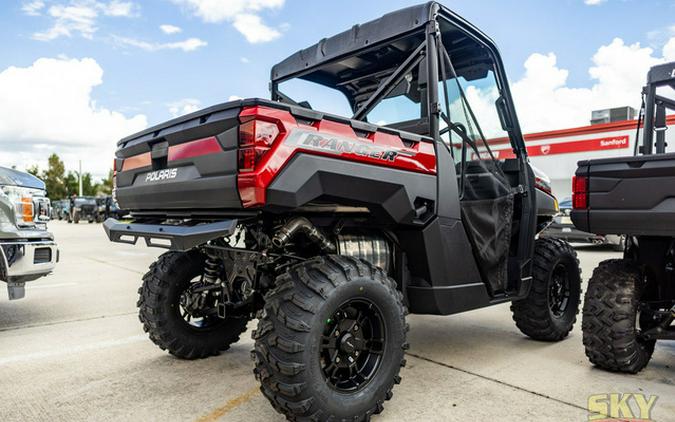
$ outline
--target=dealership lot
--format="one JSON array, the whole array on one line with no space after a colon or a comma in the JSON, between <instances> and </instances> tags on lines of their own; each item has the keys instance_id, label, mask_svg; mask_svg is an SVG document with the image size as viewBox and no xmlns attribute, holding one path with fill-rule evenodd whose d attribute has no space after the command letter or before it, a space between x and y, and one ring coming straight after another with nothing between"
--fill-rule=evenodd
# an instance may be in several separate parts
<instances>
[{"instance_id":1,"label":"dealership lot","mask_svg":"<svg viewBox=\"0 0 675 422\"><path fill-rule=\"evenodd\" d=\"M180 361L157 349L142 331L135 311L136 293L143 272L162 250L108 243L100 225L50 223L61 250L61 261L53 275L30 284L25 300L8 302L3 291L0 300L0 389L4 395L0 408L0 421L45 420L68 421L87 420L282 421L258 389L252 371L250 333L223 355L201 361ZM590 395L613 393L641 393L658 396L651 418L670 421L675 413L675 342L660 342L649 366L637 376L616 375L593 369L585 358L581 343L580 320L568 340L554 344L535 342L524 337L513 324L507 304L450 317L410 316L410 348L402 384L393 391L396 399L388 403L378 421L419 420L516 420L587 421L587 402ZM607 250L584 247L579 250L585 281L598 261L617 255Z\"/></svg>"}]
</instances>

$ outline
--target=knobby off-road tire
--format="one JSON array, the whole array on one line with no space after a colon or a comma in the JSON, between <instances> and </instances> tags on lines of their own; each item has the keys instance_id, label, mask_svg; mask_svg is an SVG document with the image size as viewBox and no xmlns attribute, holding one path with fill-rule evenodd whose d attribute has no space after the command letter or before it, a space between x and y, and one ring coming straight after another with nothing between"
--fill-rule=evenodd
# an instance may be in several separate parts
<instances>
[{"instance_id":1,"label":"knobby off-road tire","mask_svg":"<svg viewBox=\"0 0 675 422\"><path fill-rule=\"evenodd\" d=\"M257 328L254 332L255 348L252 354L255 364L254 372L261 385L261 391L270 401L275 409L292 421L366 421L383 410L383 402L392 398L392 387L400 382L399 369L405 365L404 350L408 348L406 341L407 325L405 321L406 310L400 292L396 290L396 283L380 269L363 260L339 256L317 257L294 267L278 278L276 288L268 293L265 306ZM374 357L381 357L370 378L349 392L345 385L338 382L342 370L332 371L339 360L343 365L351 361L344 358L343 351L335 351L342 360L325 358L331 353L330 343L334 333L340 330L334 343L345 346L351 331L343 328L349 326L347 315L361 321L363 326L357 333L363 337L352 339L358 343L376 331L377 324L383 324L384 340L380 344L380 354L362 351L355 359L358 368L359 362L369 362ZM380 314L379 320L375 316L370 320L363 316ZM380 321L370 325L364 321ZM371 341L371 346L379 342ZM356 377L354 383L362 378Z\"/></svg>"},{"instance_id":2,"label":"knobby off-road tire","mask_svg":"<svg viewBox=\"0 0 675 422\"><path fill-rule=\"evenodd\" d=\"M568 243L559 239L546 238L536 240L533 262L533 275L532 284L527 297L521 300L514 301L511 306L514 321L521 332L535 340L544 341L559 341L566 337L574 326L579 309L581 294L581 274L576 253Z\"/></svg>"},{"instance_id":3,"label":"knobby off-road tire","mask_svg":"<svg viewBox=\"0 0 675 422\"><path fill-rule=\"evenodd\" d=\"M137 305L139 312L139 318L151 340L162 349L179 358L186 359L197 359L217 355L238 341L241 333L245 331L248 320L244 318L235 318L217 319L214 324L203 328L194 327L188 324L180 314L179 299L191 281L202 274L204 265L204 258L199 252L167 252L160 256L157 261L150 266L150 270L144 275L142 287L138 290L139 298Z\"/></svg>"},{"instance_id":4,"label":"knobby off-road tire","mask_svg":"<svg viewBox=\"0 0 675 422\"><path fill-rule=\"evenodd\" d=\"M591 363L607 370L618 372L637 373L647 365L654 351L655 341L640 339L636 321L638 317L639 304L643 286L643 276L639 268L629 261L618 259L602 261L592 274L584 301L582 327L585 352Z\"/></svg>"}]
</instances>

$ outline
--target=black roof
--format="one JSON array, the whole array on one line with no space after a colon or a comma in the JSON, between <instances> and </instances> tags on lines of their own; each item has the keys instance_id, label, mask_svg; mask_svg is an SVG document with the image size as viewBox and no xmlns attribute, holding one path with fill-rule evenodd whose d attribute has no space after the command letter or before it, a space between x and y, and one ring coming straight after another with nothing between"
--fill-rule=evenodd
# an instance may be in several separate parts
<instances>
[{"instance_id":1,"label":"black roof","mask_svg":"<svg viewBox=\"0 0 675 422\"><path fill-rule=\"evenodd\" d=\"M473 34L496 51L496 47L493 41L484 33L460 16L436 1L431 1L426 3L405 8L388 13L377 19L362 24L358 24L345 31L328 38L324 38L317 43L293 54L272 67L271 74L271 79L275 81L283 79L302 71L330 61L387 40L412 32L421 28L441 14Z\"/></svg>"},{"instance_id":2,"label":"black roof","mask_svg":"<svg viewBox=\"0 0 675 422\"><path fill-rule=\"evenodd\" d=\"M443 6L435 2L429 2L388 13L379 18L363 24L355 25L348 30L328 38L324 38L317 43L293 54L274 66L271 72L272 80L279 80L303 70L337 58L343 55L421 28L433 18L436 10Z\"/></svg>"}]
</instances>

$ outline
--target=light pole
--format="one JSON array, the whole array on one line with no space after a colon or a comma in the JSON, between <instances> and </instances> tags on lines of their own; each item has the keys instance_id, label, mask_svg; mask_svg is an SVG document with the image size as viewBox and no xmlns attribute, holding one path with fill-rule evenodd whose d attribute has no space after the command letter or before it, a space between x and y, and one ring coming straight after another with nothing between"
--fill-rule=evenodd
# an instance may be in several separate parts
<instances>
[{"instance_id":1,"label":"light pole","mask_svg":"<svg viewBox=\"0 0 675 422\"><path fill-rule=\"evenodd\" d=\"M79 170L78 174L79 184L79 196L82 197L83 195L82 173L81 161L80 159L79 162Z\"/></svg>"}]
</instances>

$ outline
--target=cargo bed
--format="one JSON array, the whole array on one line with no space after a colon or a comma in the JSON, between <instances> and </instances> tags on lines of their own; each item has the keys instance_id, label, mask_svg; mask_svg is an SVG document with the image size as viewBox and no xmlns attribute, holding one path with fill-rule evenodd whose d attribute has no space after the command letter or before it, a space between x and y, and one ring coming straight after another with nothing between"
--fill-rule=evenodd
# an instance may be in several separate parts
<instances>
[{"instance_id":1,"label":"cargo bed","mask_svg":"<svg viewBox=\"0 0 675 422\"><path fill-rule=\"evenodd\" d=\"M614 234L658 236L675 236L675 153L623 157L583 161L579 162L576 174L576 178L586 178L587 188L587 209L574 209L571 214L572 219L577 228L596 234Z\"/></svg>"},{"instance_id":2,"label":"cargo bed","mask_svg":"<svg viewBox=\"0 0 675 422\"><path fill-rule=\"evenodd\" d=\"M115 163L116 200L121 208L130 210L136 216L140 215L176 218L231 216L241 213L251 213L250 209L245 209L251 198L242 198L239 140L243 111L257 106L292 117L293 122L308 127L313 125L330 126L337 122L340 127L349 129L353 135L381 132L395 135L404 147L406 142L418 143L423 140L430 141L422 136L343 117L319 112L301 107L263 99L244 99L216 105L144 130L119 141ZM430 146L424 150L432 153L434 149Z\"/></svg>"},{"instance_id":3,"label":"cargo bed","mask_svg":"<svg viewBox=\"0 0 675 422\"><path fill-rule=\"evenodd\" d=\"M208 108L167 122L125 138L118 142L115 164L116 176L116 199L121 208L133 211L142 210L175 210L191 208L212 209L242 208L237 191L237 137L238 117L242 101L235 101Z\"/></svg>"}]
</instances>

